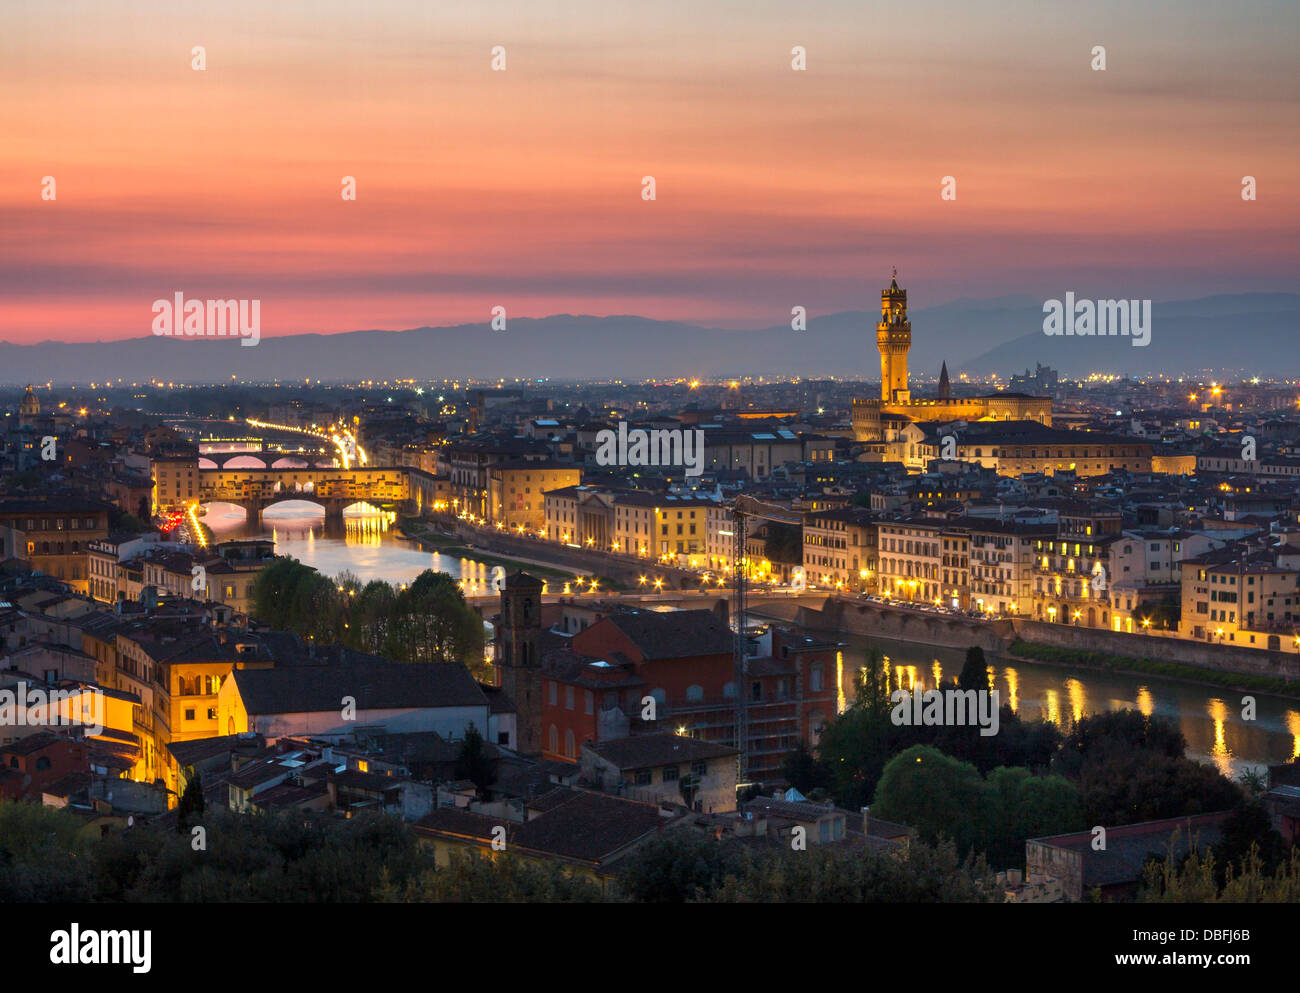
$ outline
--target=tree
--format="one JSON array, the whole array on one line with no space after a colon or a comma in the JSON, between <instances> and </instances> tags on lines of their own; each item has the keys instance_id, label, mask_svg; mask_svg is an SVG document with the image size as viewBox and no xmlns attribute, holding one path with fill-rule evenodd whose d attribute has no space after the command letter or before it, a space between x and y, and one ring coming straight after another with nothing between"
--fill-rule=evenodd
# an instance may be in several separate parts
<instances>
[{"instance_id":1,"label":"tree","mask_svg":"<svg viewBox=\"0 0 1300 993\"><path fill-rule=\"evenodd\" d=\"M187 766L184 771L186 783L179 801L177 810L178 814L177 831L181 833L187 833L192 825L192 818L202 815L205 807L205 800L200 776L192 766Z\"/></svg>"},{"instance_id":2,"label":"tree","mask_svg":"<svg viewBox=\"0 0 1300 993\"><path fill-rule=\"evenodd\" d=\"M960 852L968 852L980 836L980 830L972 815L979 807L983 792L983 782L974 766L946 755L931 746L916 745L904 750L887 763L880 778L871 807L872 815L914 826L923 840L933 843L947 837L955 841Z\"/></svg>"},{"instance_id":3,"label":"tree","mask_svg":"<svg viewBox=\"0 0 1300 993\"><path fill-rule=\"evenodd\" d=\"M709 899L728 875L741 875L750 868L750 861L740 846L730 841L721 841L684 829L659 834L626 859L619 886L627 899L636 903L681 903Z\"/></svg>"},{"instance_id":4,"label":"tree","mask_svg":"<svg viewBox=\"0 0 1300 993\"><path fill-rule=\"evenodd\" d=\"M784 845L746 858L739 871L726 874L720 885L700 896L710 902L851 903L920 903L993 902L1002 898L984 861L976 857L961 858L951 842L933 846L913 840L906 855L871 849L862 852L837 845L817 845L797 854Z\"/></svg>"},{"instance_id":5,"label":"tree","mask_svg":"<svg viewBox=\"0 0 1300 993\"><path fill-rule=\"evenodd\" d=\"M1171 757L1158 751L1144 750L1121 753L1106 750L1086 762L1078 780L1089 824L1124 825L1153 820L1228 810L1236 807L1242 796L1241 790L1214 768L1182 757Z\"/></svg>"},{"instance_id":6,"label":"tree","mask_svg":"<svg viewBox=\"0 0 1300 993\"><path fill-rule=\"evenodd\" d=\"M846 710L828 723L823 730L818 747L819 758L827 772L830 787L837 801L843 806L856 809L869 803L885 765L889 758L909 745L930 739L931 729L896 726L892 723L888 665L882 654L875 650L854 677L855 691L854 701Z\"/></svg>"},{"instance_id":7,"label":"tree","mask_svg":"<svg viewBox=\"0 0 1300 993\"><path fill-rule=\"evenodd\" d=\"M1273 826L1271 817L1259 797L1250 796L1242 799L1223 822L1219 844L1214 849L1221 862L1228 863L1245 864L1253 849L1265 872L1271 872L1283 864L1288 855L1288 848L1282 836Z\"/></svg>"},{"instance_id":8,"label":"tree","mask_svg":"<svg viewBox=\"0 0 1300 993\"><path fill-rule=\"evenodd\" d=\"M964 691L970 690L986 692L990 689L987 664L983 650L980 646L972 646L967 650L964 663L959 675L957 682L958 689Z\"/></svg>"},{"instance_id":9,"label":"tree","mask_svg":"<svg viewBox=\"0 0 1300 993\"><path fill-rule=\"evenodd\" d=\"M1150 717L1134 710L1121 710L1086 716L1075 722L1053 761L1053 770L1072 777L1079 776L1086 761L1113 755L1130 754L1136 750L1149 751L1170 758L1182 757L1186 749L1186 740L1180 731L1171 723L1162 719Z\"/></svg>"},{"instance_id":10,"label":"tree","mask_svg":"<svg viewBox=\"0 0 1300 993\"><path fill-rule=\"evenodd\" d=\"M789 753L783 761L781 774L786 781L797 790L806 796L814 790L823 789L829 784L829 776L825 767L814 755L803 740L800 740L793 751Z\"/></svg>"},{"instance_id":11,"label":"tree","mask_svg":"<svg viewBox=\"0 0 1300 993\"><path fill-rule=\"evenodd\" d=\"M1300 848L1292 848L1288 859L1269 875L1257 851L1252 849L1239 867L1230 866L1222 872L1213 852L1192 851L1183 861L1172 857L1172 841L1169 857L1148 863L1138 897L1140 903L1300 903Z\"/></svg>"},{"instance_id":12,"label":"tree","mask_svg":"<svg viewBox=\"0 0 1300 993\"><path fill-rule=\"evenodd\" d=\"M871 809L872 815L914 826L923 840L934 843L946 838L955 842L959 854L983 854L997 866L1022 864L1025 842L1029 838L1078 830L1085 827L1079 793L1073 783L1061 776L1036 776L1024 768L997 767L984 780L973 765L955 759L927 746L913 746L894 758L885 768Z\"/></svg>"},{"instance_id":13,"label":"tree","mask_svg":"<svg viewBox=\"0 0 1300 993\"><path fill-rule=\"evenodd\" d=\"M470 723L467 727L458 755L456 766L456 778L472 781L479 791L485 791L494 780L493 764L486 753L483 737L474 724Z\"/></svg>"}]
</instances>

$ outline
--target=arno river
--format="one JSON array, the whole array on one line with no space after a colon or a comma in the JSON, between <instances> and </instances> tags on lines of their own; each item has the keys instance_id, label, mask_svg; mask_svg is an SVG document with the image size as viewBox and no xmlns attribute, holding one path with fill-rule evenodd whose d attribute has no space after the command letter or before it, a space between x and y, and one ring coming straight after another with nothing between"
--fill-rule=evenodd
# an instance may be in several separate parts
<instances>
[{"instance_id":1,"label":"arno river","mask_svg":"<svg viewBox=\"0 0 1300 993\"><path fill-rule=\"evenodd\" d=\"M1189 757L1214 764L1226 775L1235 778L1242 770L1285 762L1300 753L1300 702L1256 693L1256 720L1242 721L1241 693L1148 676L1134 677L1049 664L1019 662L988 655L1000 701L1024 719L1045 718L1061 725L1084 715L1112 710L1132 709L1173 721L1187 738ZM964 651L847 636L844 669L845 688L849 691L853 673L864 663L873 646L891 661L893 688L935 688L937 681L955 679L964 661Z\"/></svg>"},{"instance_id":2,"label":"arno river","mask_svg":"<svg viewBox=\"0 0 1300 993\"><path fill-rule=\"evenodd\" d=\"M1059 724L1086 714L1126 708L1173 720L1187 738L1191 757L1217 765L1225 774L1236 777L1243 769L1284 762L1300 752L1300 702L1258 694L1256 721L1241 720L1241 694L1154 677L1133 677L1046 664L1016 662L990 655L997 691L1019 716L1032 719L1042 716ZM363 581L375 578L397 583L408 582L425 569L441 570L466 581L469 594L487 591L491 570L479 562L421 549L416 543L394 537L386 515L351 516L327 526L318 507L282 503L267 511L260 526L248 525L240 508L215 503L203 519L218 539L266 535L275 538L277 554L288 554L332 577L349 570ZM844 661L844 687L850 691L853 671L864 663L872 647L879 648L892 662L894 686L934 688L938 679L952 679L961 669L964 652L849 636Z\"/></svg>"},{"instance_id":3,"label":"arno river","mask_svg":"<svg viewBox=\"0 0 1300 993\"><path fill-rule=\"evenodd\" d=\"M421 549L418 543L394 536L388 514L347 514L343 520L327 523L319 506L289 502L271 506L264 514L261 525L248 524L242 509L223 503L212 504L202 519L218 540L253 537L270 537L275 540L277 554L288 555L332 578L348 570L364 582L375 578L394 583L408 583L426 569L445 572L466 583L467 594L486 592L491 579L491 569L473 560Z\"/></svg>"}]
</instances>

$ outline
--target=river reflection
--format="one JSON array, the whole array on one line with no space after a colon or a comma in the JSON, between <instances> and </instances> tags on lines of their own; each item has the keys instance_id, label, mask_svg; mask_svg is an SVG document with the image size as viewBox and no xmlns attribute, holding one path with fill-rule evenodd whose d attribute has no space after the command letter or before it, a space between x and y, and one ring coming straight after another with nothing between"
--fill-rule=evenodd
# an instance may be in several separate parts
<instances>
[{"instance_id":1,"label":"river reflection","mask_svg":"<svg viewBox=\"0 0 1300 993\"><path fill-rule=\"evenodd\" d=\"M1300 755L1300 701L1255 693L1256 712L1254 721L1242 720L1242 694L1154 677L1133 677L1042 663L1024 663L988 655L990 685L1019 717L1031 720L1041 718L1063 726L1088 714L1133 708L1147 715L1171 719L1187 738L1189 757L1216 765L1224 774L1234 778L1247 769L1262 771L1264 766L1285 762ZM943 681L955 680L964 662L964 652L849 636L845 653L846 683L851 698L851 674L863 666L873 646L885 654L892 689L934 689Z\"/></svg>"},{"instance_id":2,"label":"river reflection","mask_svg":"<svg viewBox=\"0 0 1300 993\"><path fill-rule=\"evenodd\" d=\"M341 521L327 521L321 507L301 501L289 501L273 505L264 512L261 524L249 523L243 509L227 503L212 503L202 519L219 541L235 538L270 537L276 542L276 554L291 556L331 578L349 570L363 582L378 579L395 584L409 583L426 569L445 572L462 581L467 595L489 593L493 568L475 560L422 549L418 543L395 536L393 515L379 511L348 510Z\"/></svg>"}]
</instances>

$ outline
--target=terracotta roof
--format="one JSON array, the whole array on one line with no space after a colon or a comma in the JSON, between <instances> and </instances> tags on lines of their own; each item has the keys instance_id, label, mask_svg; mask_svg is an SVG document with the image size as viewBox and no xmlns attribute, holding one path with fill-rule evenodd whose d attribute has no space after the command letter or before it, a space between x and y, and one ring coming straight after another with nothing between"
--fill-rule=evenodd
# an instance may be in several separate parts
<instances>
[{"instance_id":1,"label":"terracotta roof","mask_svg":"<svg viewBox=\"0 0 1300 993\"><path fill-rule=\"evenodd\" d=\"M354 664L262 669L235 669L232 676L249 715L338 711L344 697L354 697L358 710L488 706L488 701L469 671L458 663L389 663Z\"/></svg>"},{"instance_id":2,"label":"terracotta roof","mask_svg":"<svg viewBox=\"0 0 1300 993\"><path fill-rule=\"evenodd\" d=\"M668 732L651 734L637 735L585 745L584 749L592 752L621 769L641 769L669 764L736 756L736 749L719 743L709 742Z\"/></svg>"}]
</instances>

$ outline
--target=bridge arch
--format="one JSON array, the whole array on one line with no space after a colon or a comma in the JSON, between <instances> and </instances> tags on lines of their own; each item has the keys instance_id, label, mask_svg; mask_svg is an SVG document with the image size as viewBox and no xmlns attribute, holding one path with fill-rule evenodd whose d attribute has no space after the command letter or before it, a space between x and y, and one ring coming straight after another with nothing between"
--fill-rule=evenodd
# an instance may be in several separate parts
<instances>
[{"instance_id":1,"label":"bridge arch","mask_svg":"<svg viewBox=\"0 0 1300 993\"><path fill-rule=\"evenodd\" d=\"M262 457L245 453L239 453L232 455L224 460L220 467L227 470L244 469L266 469L267 465Z\"/></svg>"}]
</instances>

